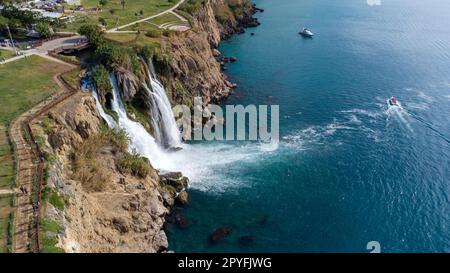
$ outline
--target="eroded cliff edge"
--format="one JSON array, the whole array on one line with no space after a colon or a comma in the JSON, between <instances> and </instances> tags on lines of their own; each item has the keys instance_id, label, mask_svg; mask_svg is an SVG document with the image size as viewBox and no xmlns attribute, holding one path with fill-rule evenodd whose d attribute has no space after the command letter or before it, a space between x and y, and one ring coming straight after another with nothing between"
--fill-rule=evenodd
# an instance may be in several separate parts
<instances>
[{"instance_id":1,"label":"eroded cliff edge","mask_svg":"<svg viewBox=\"0 0 450 273\"><path fill-rule=\"evenodd\" d=\"M165 218L176 202L187 203L187 196L181 193L186 186L187 180L180 174L161 175L151 167L144 174L125 171L123 165L123 160L135 156L127 151L117 139L121 137L106 129L96 107L94 98L89 94L80 92L58 106L33 125L33 133L39 137L41 149L48 155L47 179L43 199L47 200L44 218L42 223L44 240L51 241L50 245L54 245L67 252L164 252L170 249L164 229ZM192 30L162 38L161 43L162 51L169 56L168 61L162 65L157 65L158 73L166 88L173 103L182 103L191 106L193 96L201 96L205 104L219 101L230 94L233 87L224 74L218 61L219 54L216 49L221 40L235 33L242 33L244 27L257 26L258 22L252 17L256 9L247 0L234 0L232 5L224 0L205 0L192 11Z\"/></svg>"},{"instance_id":2,"label":"eroded cliff edge","mask_svg":"<svg viewBox=\"0 0 450 273\"><path fill-rule=\"evenodd\" d=\"M183 203L181 197L175 198L175 192L186 186L187 180L179 174L171 173L171 185L167 184L168 177L161 175L149 165L147 160L136 155L130 154L127 150L126 138L118 132L105 127L97 110L94 98L88 94L80 92L56 107L32 125L34 135L38 136L39 143L48 161L46 184L42 198L46 207L41 225L43 230L42 238L44 245L49 240L57 241L56 246L67 252L162 252L168 249L167 237L163 229L164 219L178 198ZM140 167L127 169L129 162L138 164L142 163Z\"/></svg>"},{"instance_id":3,"label":"eroded cliff edge","mask_svg":"<svg viewBox=\"0 0 450 273\"><path fill-rule=\"evenodd\" d=\"M259 21L253 17L258 9L249 0L236 0L232 1L220 0L205 0L195 9L191 12L193 17L190 21L192 25L192 30L178 35L171 35L166 39L162 39L162 47L164 52L169 55L168 65L158 71L174 103L191 104L194 96L201 96L205 105L209 103L216 103L228 96L234 87L224 74L219 60L221 56L217 49L220 42L234 34L243 33L245 28L259 26Z\"/></svg>"}]
</instances>

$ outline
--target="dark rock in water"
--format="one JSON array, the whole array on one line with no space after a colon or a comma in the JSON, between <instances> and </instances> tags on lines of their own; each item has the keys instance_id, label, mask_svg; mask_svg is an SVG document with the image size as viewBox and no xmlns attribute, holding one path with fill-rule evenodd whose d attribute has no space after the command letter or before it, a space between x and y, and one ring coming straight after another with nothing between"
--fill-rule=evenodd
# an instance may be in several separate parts
<instances>
[{"instance_id":1,"label":"dark rock in water","mask_svg":"<svg viewBox=\"0 0 450 273\"><path fill-rule=\"evenodd\" d=\"M248 245L250 244L254 241L254 237L249 235L245 236L240 237L238 241L240 245Z\"/></svg>"},{"instance_id":2,"label":"dark rock in water","mask_svg":"<svg viewBox=\"0 0 450 273\"><path fill-rule=\"evenodd\" d=\"M214 57L218 57L222 55L222 53L218 50L214 48L213 51L213 55Z\"/></svg>"},{"instance_id":3,"label":"dark rock in water","mask_svg":"<svg viewBox=\"0 0 450 273\"><path fill-rule=\"evenodd\" d=\"M252 36L254 36L256 34L252 32L251 35Z\"/></svg>"},{"instance_id":4,"label":"dark rock in water","mask_svg":"<svg viewBox=\"0 0 450 273\"><path fill-rule=\"evenodd\" d=\"M180 147L171 147L167 149L169 152L177 152L182 150L184 148Z\"/></svg>"},{"instance_id":5,"label":"dark rock in water","mask_svg":"<svg viewBox=\"0 0 450 273\"><path fill-rule=\"evenodd\" d=\"M264 215L261 219L257 221L257 224L262 225L268 224L267 223L269 219L269 216L268 215Z\"/></svg>"},{"instance_id":6,"label":"dark rock in water","mask_svg":"<svg viewBox=\"0 0 450 273\"><path fill-rule=\"evenodd\" d=\"M177 227L183 229L187 229L190 225L190 220L186 217L180 214L176 214L174 218L175 218L175 223Z\"/></svg>"},{"instance_id":7,"label":"dark rock in water","mask_svg":"<svg viewBox=\"0 0 450 273\"><path fill-rule=\"evenodd\" d=\"M176 191L176 192L180 192L187 188L188 187L189 179L181 174L181 173L176 172L174 173L169 173L161 175L160 174L160 178L161 184L166 185L173 187Z\"/></svg>"},{"instance_id":8,"label":"dark rock in water","mask_svg":"<svg viewBox=\"0 0 450 273\"><path fill-rule=\"evenodd\" d=\"M161 173L159 174L161 178L168 178L177 179L175 180L182 178L183 176L184 175L180 172L164 172L166 173Z\"/></svg>"},{"instance_id":9,"label":"dark rock in water","mask_svg":"<svg viewBox=\"0 0 450 273\"><path fill-rule=\"evenodd\" d=\"M227 227L223 227L216 230L209 236L209 240L207 240L211 243L218 243L231 233L232 229L232 227L226 226Z\"/></svg>"},{"instance_id":10,"label":"dark rock in water","mask_svg":"<svg viewBox=\"0 0 450 273\"><path fill-rule=\"evenodd\" d=\"M229 60L232 64L233 63L237 61L237 58L233 56L229 58Z\"/></svg>"},{"instance_id":11,"label":"dark rock in water","mask_svg":"<svg viewBox=\"0 0 450 273\"><path fill-rule=\"evenodd\" d=\"M184 205L188 204L188 193L185 191L183 191L179 193L176 199L176 200L179 204Z\"/></svg>"},{"instance_id":12,"label":"dark rock in water","mask_svg":"<svg viewBox=\"0 0 450 273\"><path fill-rule=\"evenodd\" d=\"M254 7L253 7L256 12L260 12L263 13L264 11L264 9L256 7L255 5Z\"/></svg>"},{"instance_id":13,"label":"dark rock in water","mask_svg":"<svg viewBox=\"0 0 450 273\"><path fill-rule=\"evenodd\" d=\"M163 200L163 202L165 206L170 208L174 206L175 200L176 191L174 187L167 185L166 185L161 188L161 196Z\"/></svg>"}]
</instances>

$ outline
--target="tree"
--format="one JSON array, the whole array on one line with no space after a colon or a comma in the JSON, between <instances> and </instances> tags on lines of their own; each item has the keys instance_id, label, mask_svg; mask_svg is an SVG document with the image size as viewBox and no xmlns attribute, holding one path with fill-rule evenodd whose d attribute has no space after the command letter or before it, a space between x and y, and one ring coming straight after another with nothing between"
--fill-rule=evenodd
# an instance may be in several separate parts
<instances>
[{"instance_id":1,"label":"tree","mask_svg":"<svg viewBox=\"0 0 450 273\"><path fill-rule=\"evenodd\" d=\"M107 0L100 0L99 3L100 6L106 6L107 4Z\"/></svg>"},{"instance_id":2,"label":"tree","mask_svg":"<svg viewBox=\"0 0 450 273\"><path fill-rule=\"evenodd\" d=\"M121 4L123 9L125 8L125 4L126 4L125 0L121 0Z\"/></svg>"},{"instance_id":3,"label":"tree","mask_svg":"<svg viewBox=\"0 0 450 273\"><path fill-rule=\"evenodd\" d=\"M100 27L96 25L92 24L85 24L80 27L78 31L80 34L86 36L86 37L90 42L92 44L96 47L98 47L104 43L105 41L104 37L104 33Z\"/></svg>"},{"instance_id":4,"label":"tree","mask_svg":"<svg viewBox=\"0 0 450 273\"><path fill-rule=\"evenodd\" d=\"M112 88L111 83L109 77L109 73L107 69L102 65L97 65L92 71L92 78L95 85L100 102L101 102L104 106L106 102L106 98L111 94L112 94Z\"/></svg>"},{"instance_id":5,"label":"tree","mask_svg":"<svg viewBox=\"0 0 450 273\"><path fill-rule=\"evenodd\" d=\"M43 22L38 22L36 25L35 29L42 37L47 38L51 36L53 32L53 31L49 23Z\"/></svg>"}]
</instances>

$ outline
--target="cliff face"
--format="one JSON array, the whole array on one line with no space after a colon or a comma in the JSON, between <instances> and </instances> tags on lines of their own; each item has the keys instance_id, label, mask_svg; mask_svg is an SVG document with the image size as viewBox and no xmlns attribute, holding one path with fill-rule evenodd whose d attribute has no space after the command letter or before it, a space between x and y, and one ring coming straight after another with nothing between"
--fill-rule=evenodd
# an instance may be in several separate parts
<instances>
[{"instance_id":1,"label":"cliff face","mask_svg":"<svg viewBox=\"0 0 450 273\"><path fill-rule=\"evenodd\" d=\"M220 41L227 38L234 33L242 33L245 27L253 27L259 24L252 16L256 9L251 5L249 1L243 0L228 1L224 0L206 0L193 14L191 22L192 26L192 30L182 34L170 36L169 39L163 41L163 49L170 56L169 69L169 73L163 73L163 81L171 96L174 103L182 103L190 105L194 96L201 96L205 104L211 102L216 103L229 95L232 90L233 86L227 79L226 75L222 73L221 64L217 61L220 54L216 49Z\"/></svg>"},{"instance_id":2,"label":"cliff face","mask_svg":"<svg viewBox=\"0 0 450 273\"><path fill-rule=\"evenodd\" d=\"M42 150L52 157L49 161L48 178L46 187L47 199L44 219L59 228L43 231L49 236L66 252L163 252L168 250L167 238L163 228L165 218L175 203L186 204L188 195L183 191L187 185L187 179L178 173L174 173L162 175L152 168L144 178L125 173L118 168L119 160L124 154L111 139L107 142L102 134L102 121L96 108L94 98L88 94L79 93L55 108L33 126L33 132L41 138ZM192 30L162 39L162 49L169 57L169 61L159 74L173 103L191 104L194 96L201 96L205 104L219 101L229 95L233 86L222 72L218 59L221 54L216 49L220 41L235 33L243 32L244 27L258 25L257 21L251 17L256 9L245 0L205 0L192 15ZM79 154L86 156L87 152L91 155L76 159Z\"/></svg>"},{"instance_id":3,"label":"cliff face","mask_svg":"<svg viewBox=\"0 0 450 273\"><path fill-rule=\"evenodd\" d=\"M168 247L167 238L163 229L164 220L175 200L173 189L160 183L161 178L153 168L144 179L118 171L117 163L122 153L114 144L97 137L101 131L101 119L97 111L94 98L87 94L78 94L52 110L49 114L33 125L33 131L42 141L43 150L52 157L49 164L47 184L45 188L49 201L45 209L45 222L58 227L58 230L44 230L44 234L58 242L56 246L67 252L157 252L166 251ZM74 151L86 152L93 149L92 159L75 171L76 164L81 164L75 159Z\"/></svg>"}]
</instances>

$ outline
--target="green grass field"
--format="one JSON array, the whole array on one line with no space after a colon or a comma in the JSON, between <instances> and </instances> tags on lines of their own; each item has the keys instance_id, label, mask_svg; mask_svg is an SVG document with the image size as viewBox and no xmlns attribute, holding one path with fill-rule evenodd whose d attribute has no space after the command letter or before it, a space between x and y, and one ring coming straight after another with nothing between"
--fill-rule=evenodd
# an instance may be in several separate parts
<instances>
[{"instance_id":1,"label":"green grass field","mask_svg":"<svg viewBox=\"0 0 450 273\"><path fill-rule=\"evenodd\" d=\"M11 195L2 195L4 196L0 196L0 253L4 253L8 251L6 247L7 243L8 225L10 214L12 211L12 207L11 207L13 196Z\"/></svg>"},{"instance_id":2,"label":"green grass field","mask_svg":"<svg viewBox=\"0 0 450 273\"><path fill-rule=\"evenodd\" d=\"M19 115L37 104L58 90L58 86L53 79L54 75L67 68L60 64L52 62L37 56L32 56L0 66L0 189L12 189L14 182L14 168L13 151L7 137L7 130L10 123ZM11 211L11 196L0 196L0 252L5 250L5 234L7 234L7 224L9 215Z\"/></svg>"},{"instance_id":3,"label":"green grass field","mask_svg":"<svg viewBox=\"0 0 450 273\"><path fill-rule=\"evenodd\" d=\"M32 56L0 66L0 125L6 125L15 117L19 114L29 109L53 93L58 90L58 85L52 80L54 75L64 70L65 66L47 60L37 56Z\"/></svg>"},{"instance_id":4,"label":"green grass field","mask_svg":"<svg viewBox=\"0 0 450 273\"><path fill-rule=\"evenodd\" d=\"M14 52L10 51L11 50L1 49L0 47L0 61L2 60L6 60L15 56Z\"/></svg>"},{"instance_id":5,"label":"green grass field","mask_svg":"<svg viewBox=\"0 0 450 273\"><path fill-rule=\"evenodd\" d=\"M100 18L103 18L106 23L106 28L108 29L116 27L151 16L168 9L176 4L180 0L133 0L125 1L124 9L121 4L122 0L108 0L106 5L101 8L101 10L96 11L96 9L99 5L99 0L82 0L82 4L86 10L90 10L88 15L80 15L74 22L69 24L66 29L61 29L61 31L76 31L82 24L89 23L94 23L98 24L100 22Z\"/></svg>"}]
</instances>

